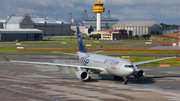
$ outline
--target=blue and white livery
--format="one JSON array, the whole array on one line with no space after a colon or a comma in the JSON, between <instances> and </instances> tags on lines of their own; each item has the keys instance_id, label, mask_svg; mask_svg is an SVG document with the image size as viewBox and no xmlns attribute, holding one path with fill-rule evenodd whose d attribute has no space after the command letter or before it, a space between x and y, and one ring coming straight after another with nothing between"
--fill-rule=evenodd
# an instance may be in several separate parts
<instances>
[{"instance_id":1,"label":"blue and white livery","mask_svg":"<svg viewBox=\"0 0 180 101\"><path fill-rule=\"evenodd\" d=\"M143 70L136 67L138 65L152 62L169 59L175 58L177 57L177 53L176 56L172 57L165 58L152 60L139 62L132 63L131 61L125 59L113 57L103 55L95 54L102 51L99 51L91 53L87 53L86 49L85 49L84 45L79 28L78 26L77 28L78 40L79 52L76 53L78 54L69 54L72 55L76 55L78 56L80 61L83 64L81 65L65 64L55 63L37 62L23 61L19 61L9 60L5 57L6 60L12 62L21 63L36 64L49 65L64 66L68 67L72 67L76 68L76 73L77 78L83 81L91 80L90 73L100 74L105 75L114 75L114 79L116 80L120 80L123 79L123 83L126 84L128 83L127 80L128 77L132 75L136 78L141 78L145 76L145 72Z\"/></svg>"}]
</instances>

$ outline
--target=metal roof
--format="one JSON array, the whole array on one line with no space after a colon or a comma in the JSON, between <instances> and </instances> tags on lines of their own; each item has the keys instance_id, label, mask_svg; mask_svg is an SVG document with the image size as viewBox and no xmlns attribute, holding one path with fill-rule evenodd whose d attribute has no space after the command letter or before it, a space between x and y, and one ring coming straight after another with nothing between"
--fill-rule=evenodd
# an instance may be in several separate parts
<instances>
[{"instance_id":1,"label":"metal roof","mask_svg":"<svg viewBox=\"0 0 180 101\"><path fill-rule=\"evenodd\" d=\"M43 33L43 31L42 30L34 29L0 29L0 33L17 33L15 34L20 33Z\"/></svg>"},{"instance_id":2,"label":"metal roof","mask_svg":"<svg viewBox=\"0 0 180 101\"><path fill-rule=\"evenodd\" d=\"M11 16L11 17L7 23L10 24L19 24L20 22L24 17L25 16Z\"/></svg>"},{"instance_id":3,"label":"metal roof","mask_svg":"<svg viewBox=\"0 0 180 101\"><path fill-rule=\"evenodd\" d=\"M36 20L36 18L35 18L32 20L36 23L46 23L44 22L51 24L62 24L63 23L67 24L69 23L62 20Z\"/></svg>"},{"instance_id":4,"label":"metal roof","mask_svg":"<svg viewBox=\"0 0 180 101\"><path fill-rule=\"evenodd\" d=\"M4 23L6 20L7 19L0 19L0 23Z\"/></svg>"},{"instance_id":5,"label":"metal roof","mask_svg":"<svg viewBox=\"0 0 180 101\"><path fill-rule=\"evenodd\" d=\"M160 24L155 21L119 21L118 23L113 25L114 26L151 26L155 24L159 25Z\"/></svg>"}]
</instances>

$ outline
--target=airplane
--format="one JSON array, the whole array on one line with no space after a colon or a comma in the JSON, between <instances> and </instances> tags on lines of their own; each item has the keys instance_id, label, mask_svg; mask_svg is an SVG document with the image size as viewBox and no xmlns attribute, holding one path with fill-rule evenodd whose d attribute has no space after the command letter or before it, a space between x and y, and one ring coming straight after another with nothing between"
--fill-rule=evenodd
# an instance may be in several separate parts
<instances>
[{"instance_id":1,"label":"airplane","mask_svg":"<svg viewBox=\"0 0 180 101\"><path fill-rule=\"evenodd\" d=\"M128 76L129 78L132 74L135 78L141 78L145 77L145 72L141 69L137 68L138 65L144 64L157 61L175 58L177 57L178 53L176 53L176 55L172 57L163 58L159 59L145 61L139 62L135 62L133 63L127 59L119 58L108 56L97 54L95 53L102 52L102 51L93 52L91 53L87 53L86 49L83 42L82 37L78 26L77 28L78 40L79 52L76 53L78 54L74 54L64 53L70 55L74 55L78 56L79 59L82 64L82 65L65 64L57 63L38 62L25 61L21 61L9 60L5 57L4 57L7 61L11 62L20 63L35 64L44 65L48 65L63 66L71 68L72 67L76 68L76 72L75 74L78 79L84 81L91 81L91 76L89 76L93 73L95 74L108 75L112 75L114 76L114 80L123 80L123 84L128 84Z\"/></svg>"}]
</instances>

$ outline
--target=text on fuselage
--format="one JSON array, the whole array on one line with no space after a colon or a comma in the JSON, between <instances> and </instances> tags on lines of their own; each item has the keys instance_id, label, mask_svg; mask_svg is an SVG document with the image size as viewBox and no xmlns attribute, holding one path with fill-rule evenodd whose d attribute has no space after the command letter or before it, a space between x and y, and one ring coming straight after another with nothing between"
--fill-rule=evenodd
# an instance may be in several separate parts
<instances>
[{"instance_id":1,"label":"text on fuselage","mask_svg":"<svg viewBox=\"0 0 180 101\"><path fill-rule=\"evenodd\" d=\"M120 62L112 59L107 59L103 62L106 64L116 65Z\"/></svg>"}]
</instances>

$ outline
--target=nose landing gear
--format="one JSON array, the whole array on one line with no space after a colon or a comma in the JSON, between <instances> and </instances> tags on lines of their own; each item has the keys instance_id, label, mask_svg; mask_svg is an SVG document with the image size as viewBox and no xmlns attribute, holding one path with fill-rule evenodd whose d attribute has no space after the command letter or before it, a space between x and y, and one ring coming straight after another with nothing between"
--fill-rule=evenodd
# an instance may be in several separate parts
<instances>
[{"instance_id":1,"label":"nose landing gear","mask_svg":"<svg viewBox=\"0 0 180 101\"><path fill-rule=\"evenodd\" d=\"M128 84L128 82L127 77L124 77L114 76L114 80L121 81L123 81L123 84Z\"/></svg>"},{"instance_id":2,"label":"nose landing gear","mask_svg":"<svg viewBox=\"0 0 180 101\"><path fill-rule=\"evenodd\" d=\"M123 77L123 84L128 84L128 81L126 77Z\"/></svg>"}]
</instances>

